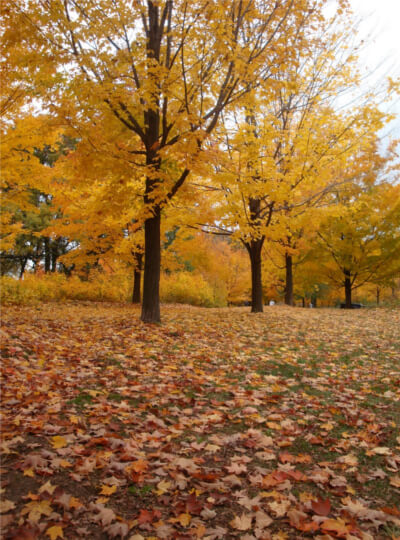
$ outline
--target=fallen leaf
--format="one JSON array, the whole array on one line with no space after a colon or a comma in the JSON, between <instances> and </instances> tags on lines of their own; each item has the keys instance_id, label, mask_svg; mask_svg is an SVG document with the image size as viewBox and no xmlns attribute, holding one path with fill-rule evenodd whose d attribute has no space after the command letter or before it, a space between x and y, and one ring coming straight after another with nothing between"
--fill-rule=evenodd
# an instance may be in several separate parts
<instances>
[{"instance_id":1,"label":"fallen leaf","mask_svg":"<svg viewBox=\"0 0 400 540\"><path fill-rule=\"evenodd\" d=\"M55 540L58 538L64 538L63 534L63 530L61 526L56 525L51 527L46 530L46 535L48 535L49 536L51 540Z\"/></svg>"},{"instance_id":2,"label":"fallen leaf","mask_svg":"<svg viewBox=\"0 0 400 540\"><path fill-rule=\"evenodd\" d=\"M252 524L252 516L243 514L242 516L236 516L232 521L231 519L230 525L235 529L243 531L250 529Z\"/></svg>"}]
</instances>

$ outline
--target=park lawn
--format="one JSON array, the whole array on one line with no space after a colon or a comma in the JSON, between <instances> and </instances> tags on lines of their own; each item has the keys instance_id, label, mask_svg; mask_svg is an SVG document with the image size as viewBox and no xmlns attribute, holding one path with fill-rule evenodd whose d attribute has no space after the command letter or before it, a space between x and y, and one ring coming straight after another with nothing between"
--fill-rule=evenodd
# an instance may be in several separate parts
<instances>
[{"instance_id":1,"label":"park lawn","mask_svg":"<svg viewBox=\"0 0 400 540\"><path fill-rule=\"evenodd\" d=\"M255 539L340 538L369 540L400 537L400 311L380 309L362 310L305 309L276 306L266 308L264 314L249 314L248 308L204 309L185 306L163 306L161 325L145 325L139 321L139 309L128 305L73 303L4 308L2 324L2 482L1 527L4 539L110 538L151 539Z\"/></svg>"}]
</instances>

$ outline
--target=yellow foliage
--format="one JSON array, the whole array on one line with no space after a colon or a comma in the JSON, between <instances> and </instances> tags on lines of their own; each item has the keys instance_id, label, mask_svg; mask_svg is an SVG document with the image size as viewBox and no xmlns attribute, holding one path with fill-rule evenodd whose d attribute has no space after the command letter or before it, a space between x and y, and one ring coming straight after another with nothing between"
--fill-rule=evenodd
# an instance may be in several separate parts
<instances>
[{"instance_id":1,"label":"yellow foliage","mask_svg":"<svg viewBox=\"0 0 400 540\"><path fill-rule=\"evenodd\" d=\"M208 282L198 273L192 273L184 271L171 274L163 274L161 278L160 287L160 291L161 301L168 303L183 303L207 307L216 306L212 288Z\"/></svg>"},{"instance_id":2,"label":"yellow foliage","mask_svg":"<svg viewBox=\"0 0 400 540\"><path fill-rule=\"evenodd\" d=\"M127 300L131 285L128 276L122 274L106 275L99 272L94 272L87 281L82 281L78 276L67 277L60 274L41 275L25 274L24 279L20 280L7 276L0 277L1 290L0 301L4 304L15 304L28 305L43 301L85 300L94 301L112 301L119 302Z\"/></svg>"}]
</instances>

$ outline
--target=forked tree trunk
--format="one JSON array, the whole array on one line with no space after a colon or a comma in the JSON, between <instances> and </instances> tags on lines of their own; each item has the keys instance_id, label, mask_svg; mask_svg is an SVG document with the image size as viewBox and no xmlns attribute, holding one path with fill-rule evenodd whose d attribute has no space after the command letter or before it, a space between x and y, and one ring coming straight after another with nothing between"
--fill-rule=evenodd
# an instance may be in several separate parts
<instances>
[{"instance_id":1,"label":"forked tree trunk","mask_svg":"<svg viewBox=\"0 0 400 540\"><path fill-rule=\"evenodd\" d=\"M262 281L262 264L261 255L263 240L259 239L260 240L255 240L245 244L250 257L251 267L252 286L252 290L251 313L259 313L263 312L263 304Z\"/></svg>"},{"instance_id":2,"label":"forked tree trunk","mask_svg":"<svg viewBox=\"0 0 400 540\"><path fill-rule=\"evenodd\" d=\"M144 227L145 231L145 257L144 268L143 297L141 319L143 322L152 323L160 322L159 287L160 275L161 253L160 235L161 213L160 209L156 207L153 212L153 216L145 221Z\"/></svg>"},{"instance_id":3,"label":"forked tree trunk","mask_svg":"<svg viewBox=\"0 0 400 540\"><path fill-rule=\"evenodd\" d=\"M292 306L294 305L293 292L293 265L292 256L286 253L285 256L286 281L285 282L285 304Z\"/></svg>"},{"instance_id":4,"label":"forked tree trunk","mask_svg":"<svg viewBox=\"0 0 400 540\"><path fill-rule=\"evenodd\" d=\"M345 269L344 271L345 279L344 283L345 293L345 308L347 309L351 309L352 307L352 292L351 279L351 275L349 270Z\"/></svg>"},{"instance_id":5,"label":"forked tree trunk","mask_svg":"<svg viewBox=\"0 0 400 540\"><path fill-rule=\"evenodd\" d=\"M132 298L132 303L136 303L136 304L141 302L141 281L142 259L142 253L135 253L135 260L136 264L134 272L134 282Z\"/></svg>"}]
</instances>

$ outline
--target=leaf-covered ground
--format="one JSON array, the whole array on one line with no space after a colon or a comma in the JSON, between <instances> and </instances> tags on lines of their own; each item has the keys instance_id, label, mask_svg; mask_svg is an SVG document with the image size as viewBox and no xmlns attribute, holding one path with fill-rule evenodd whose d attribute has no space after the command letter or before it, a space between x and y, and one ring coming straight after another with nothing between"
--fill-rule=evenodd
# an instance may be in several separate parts
<instances>
[{"instance_id":1,"label":"leaf-covered ground","mask_svg":"<svg viewBox=\"0 0 400 540\"><path fill-rule=\"evenodd\" d=\"M211 310L172 306L163 308L163 325L140 324L137 307L94 304L53 305L4 309L2 327L3 415L1 528L5 539L63 538L194 539L253 539L340 538L369 540L400 537L400 312L385 310L318 310L269 307L264 314L251 315L246 308Z\"/></svg>"}]
</instances>

